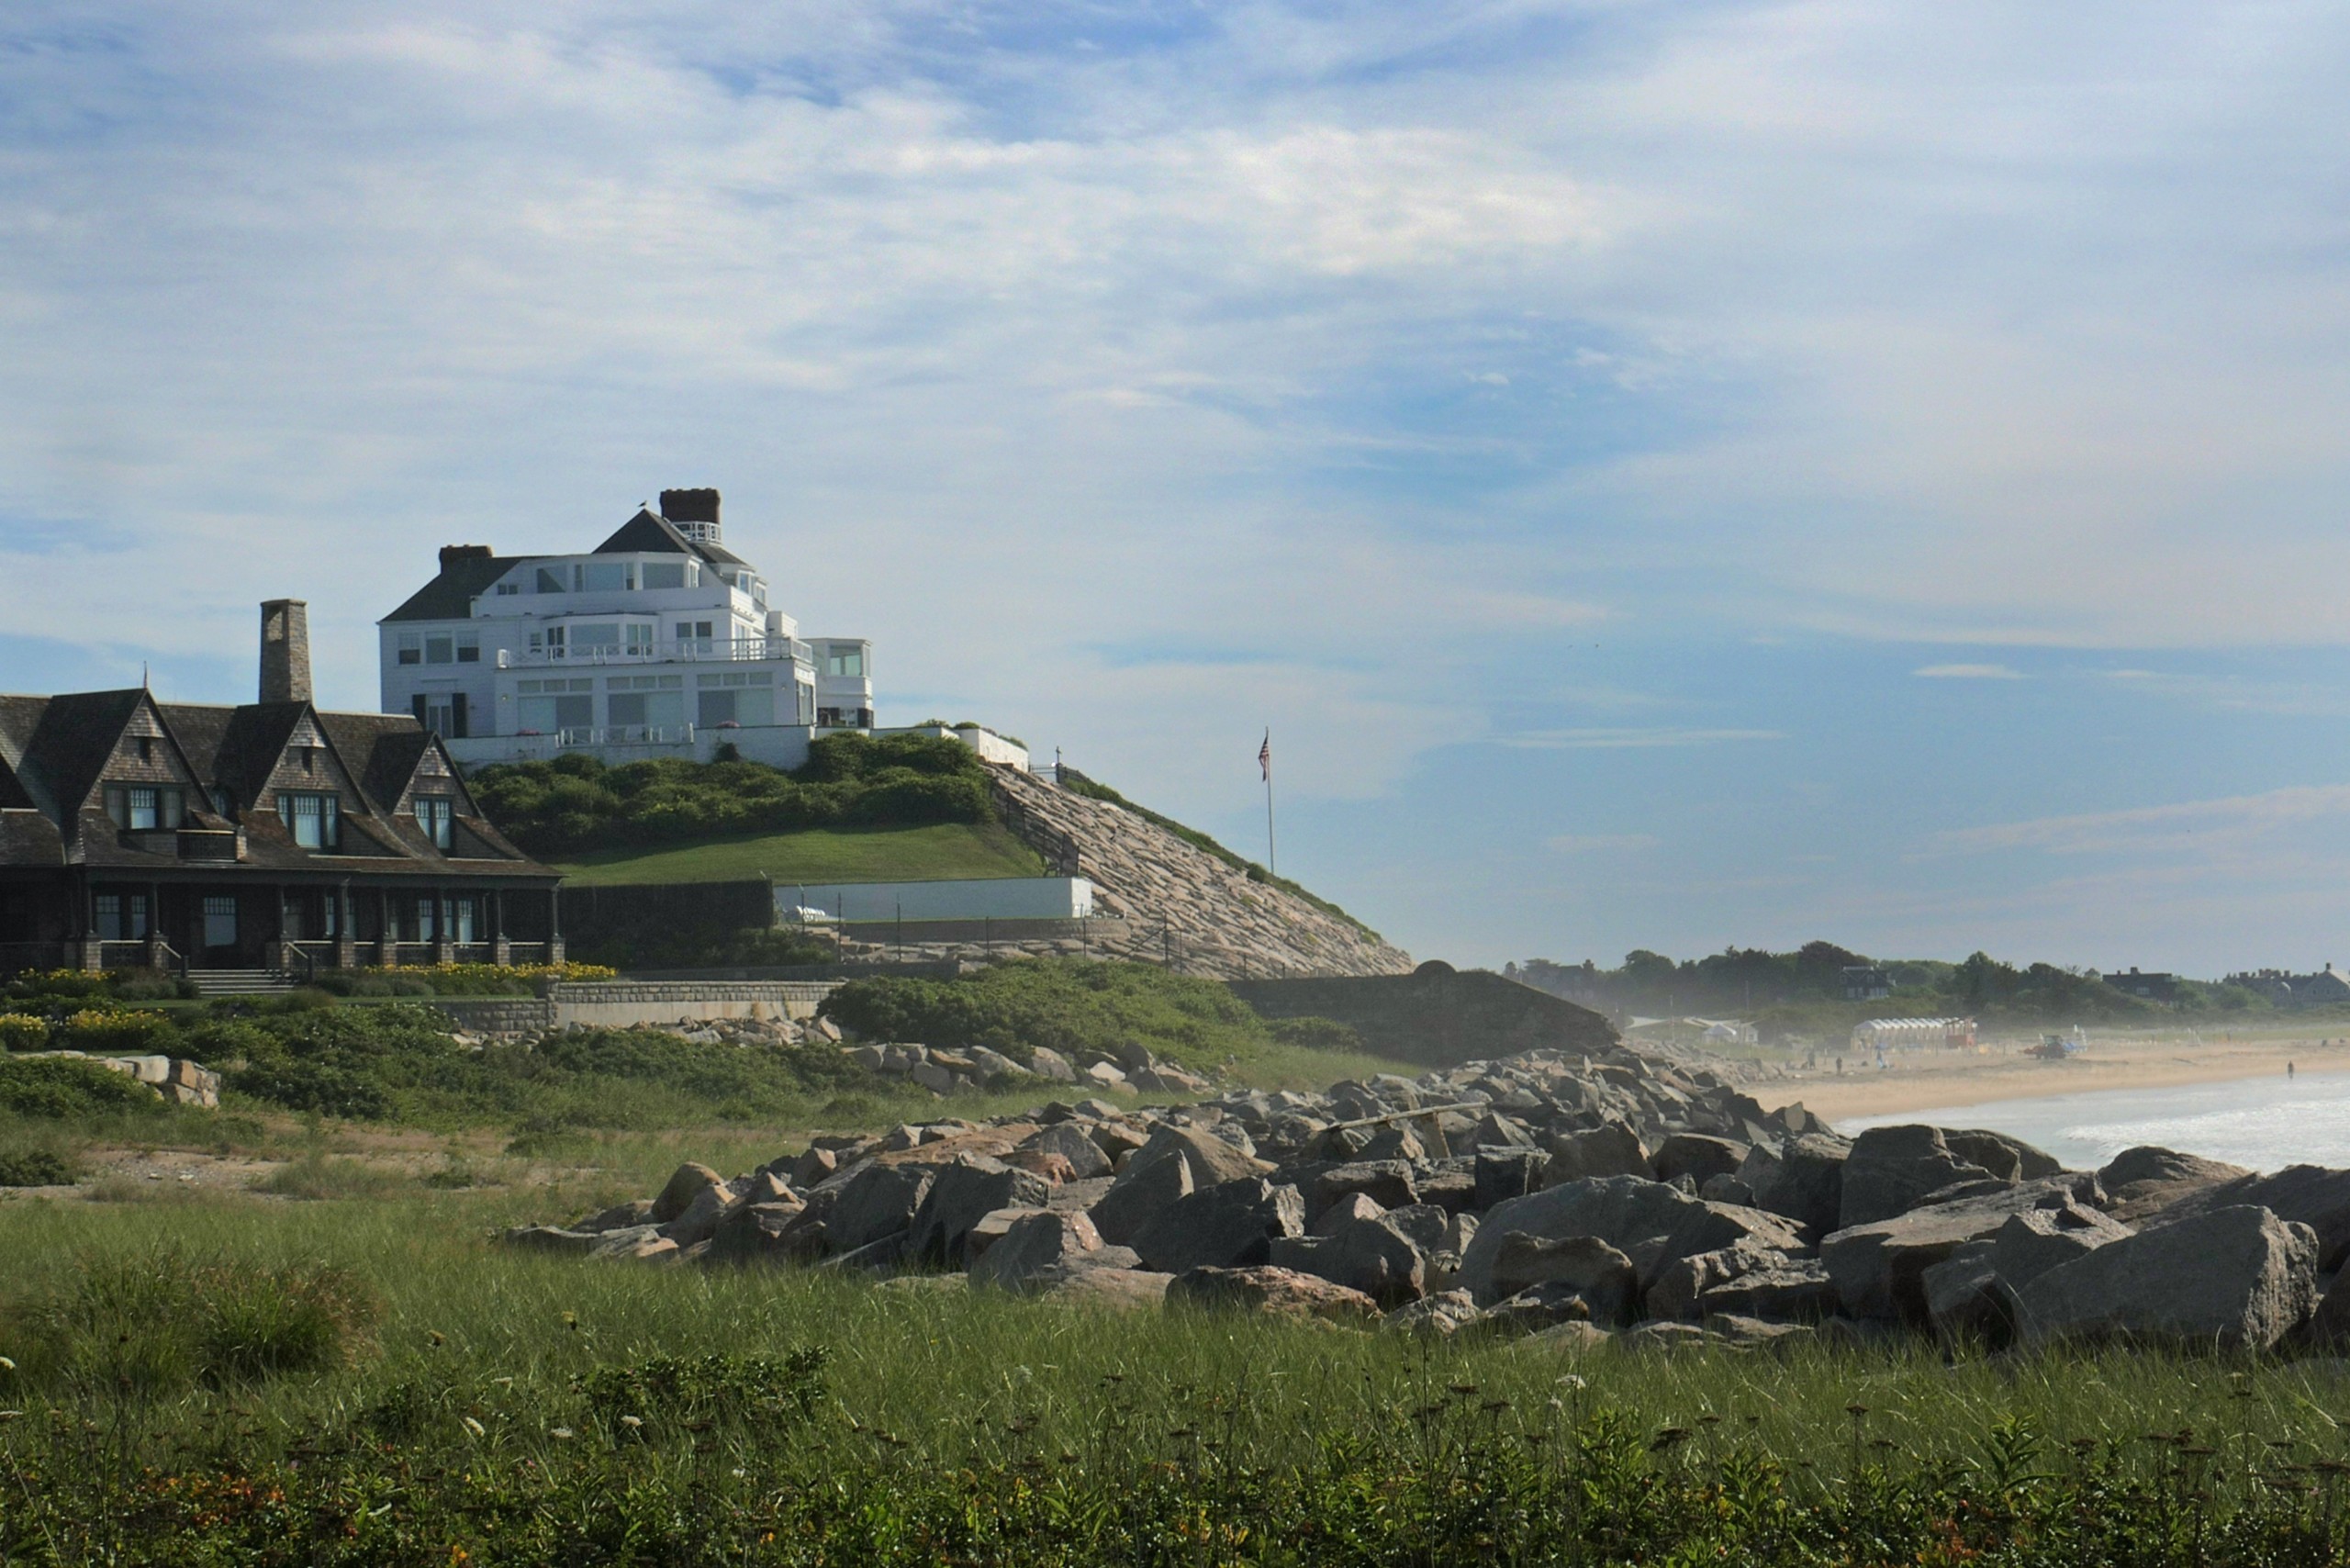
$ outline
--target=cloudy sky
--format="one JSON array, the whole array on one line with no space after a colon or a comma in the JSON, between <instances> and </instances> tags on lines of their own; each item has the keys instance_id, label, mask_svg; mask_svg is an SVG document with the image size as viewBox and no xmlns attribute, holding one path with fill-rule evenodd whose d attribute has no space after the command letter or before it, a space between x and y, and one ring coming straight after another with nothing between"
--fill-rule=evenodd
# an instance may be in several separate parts
<instances>
[{"instance_id":1,"label":"cloudy sky","mask_svg":"<svg viewBox=\"0 0 2350 1568\"><path fill-rule=\"evenodd\" d=\"M429 576L439 543L580 549L666 485L720 486L731 544L763 566L806 631L872 636L885 722L979 717L1262 856L1256 744L1270 724L1281 769L1281 865L1420 953L1485 962L1834 940L1872 952L2188 969L2350 960L2350 9L2293 0L1380 5L721 4L13 0L0 36L0 689L53 690L138 678L188 700L245 693L256 599L308 598L324 698L373 706L373 623Z\"/></svg>"}]
</instances>

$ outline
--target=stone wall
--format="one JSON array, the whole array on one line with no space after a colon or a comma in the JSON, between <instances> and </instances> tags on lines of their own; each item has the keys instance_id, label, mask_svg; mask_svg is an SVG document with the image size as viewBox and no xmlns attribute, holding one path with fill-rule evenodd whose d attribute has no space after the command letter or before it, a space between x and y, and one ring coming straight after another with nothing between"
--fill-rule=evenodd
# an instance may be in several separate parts
<instances>
[{"instance_id":1,"label":"stone wall","mask_svg":"<svg viewBox=\"0 0 2350 1568\"><path fill-rule=\"evenodd\" d=\"M1615 1027L1596 1013L1489 971L1455 972L1449 966L1433 962L1408 975L1231 981L1232 991L1267 1018L1325 1017L1351 1025L1374 1053L1425 1066L1449 1068L1472 1060L1494 1060L1537 1049L1597 1053L1617 1043Z\"/></svg>"},{"instance_id":2,"label":"stone wall","mask_svg":"<svg viewBox=\"0 0 2350 1568\"><path fill-rule=\"evenodd\" d=\"M666 981L625 980L608 981L565 981L547 986L544 997L442 1001L435 1004L466 1032L486 1035L514 1035L570 1026L622 1028L636 1025L666 1025L688 1021L756 1018L809 1022L822 1000L842 982L837 980L743 981L714 980Z\"/></svg>"},{"instance_id":3,"label":"stone wall","mask_svg":"<svg viewBox=\"0 0 2350 1568\"><path fill-rule=\"evenodd\" d=\"M1214 978L1394 974L1411 969L1409 954L1282 890L1266 886L1126 809L1064 790L1020 770L993 769L997 797L1008 825L1044 857L1057 875L1087 877L1093 882L1097 940L1086 944L1097 955L1165 964L1180 971ZM1124 929L1112 936L1111 923L1122 922Z\"/></svg>"}]
</instances>

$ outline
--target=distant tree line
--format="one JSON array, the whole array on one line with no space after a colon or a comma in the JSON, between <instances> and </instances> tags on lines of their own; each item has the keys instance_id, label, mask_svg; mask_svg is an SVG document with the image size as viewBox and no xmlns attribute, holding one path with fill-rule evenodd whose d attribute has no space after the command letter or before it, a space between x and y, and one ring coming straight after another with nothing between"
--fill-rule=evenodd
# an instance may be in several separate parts
<instances>
[{"instance_id":1,"label":"distant tree line","mask_svg":"<svg viewBox=\"0 0 2350 1568\"><path fill-rule=\"evenodd\" d=\"M1644 948L1632 951L1613 969L1537 958L1506 966L1505 972L1526 983L1611 1014L1653 1016L1690 1015L1751 1019L1769 1035L1843 1027L1864 1017L1963 1015L1995 1024L2049 1025L2153 1022L2183 1014L2223 1016L2266 1011L2268 1000L2242 986L2179 980L2175 1002L2160 1003L2126 994L2090 971L2038 962L2018 967L1977 952L1960 963L1926 959L1874 959L1828 941L1813 941L1790 953L1730 947L1718 954L1683 962ZM1880 969L1892 987L1889 996L1865 1000L1847 999L1847 970Z\"/></svg>"}]
</instances>

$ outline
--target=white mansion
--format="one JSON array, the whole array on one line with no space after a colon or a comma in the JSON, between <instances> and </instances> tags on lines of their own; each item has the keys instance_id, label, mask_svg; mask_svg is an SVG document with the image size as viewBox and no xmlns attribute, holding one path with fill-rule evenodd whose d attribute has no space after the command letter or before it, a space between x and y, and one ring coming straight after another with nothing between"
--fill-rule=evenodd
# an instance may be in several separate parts
<instances>
[{"instance_id":1,"label":"white mansion","mask_svg":"<svg viewBox=\"0 0 2350 1568\"><path fill-rule=\"evenodd\" d=\"M465 764L536 759L568 751L592 752L611 764L665 755L709 759L725 745L745 758L791 767L805 760L811 739L832 729L875 730L870 644L858 638L800 639L794 619L770 605L768 585L752 566L722 547L716 489L663 490L659 513L644 508L591 552L567 555L498 556L486 545L444 545L438 576L379 622L383 711L413 715ZM987 732L964 733L992 760L1014 761Z\"/></svg>"}]
</instances>

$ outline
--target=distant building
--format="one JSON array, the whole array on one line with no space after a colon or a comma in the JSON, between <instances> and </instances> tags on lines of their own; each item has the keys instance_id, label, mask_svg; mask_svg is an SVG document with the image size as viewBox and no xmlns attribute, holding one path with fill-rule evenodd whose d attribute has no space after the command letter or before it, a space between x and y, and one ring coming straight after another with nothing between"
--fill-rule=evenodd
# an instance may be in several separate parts
<instances>
[{"instance_id":1,"label":"distant building","mask_svg":"<svg viewBox=\"0 0 2350 1568\"><path fill-rule=\"evenodd\" d=\"M2177 997L2178 978L2174 974L2160 972L2142 972L2133 967L2126 972L2107 973L2103 977L2104 983L2129 995L2162 1003L2174 1002Z\"/></svg>"},{"instance_id":2,"label":"distant building","mask_svg":"<svg viewBox=\"0 0 2350 1568\"><path fill-rule=\"evenodd\" d=\"M1882 967L1872 965L1844 966L1841 971L1843 998L1854 1002L1880 1000L1890 996L1894 988L1889 972Z\"/></svg>"},{"instance_id":3,"label":"distant building","mask_svg":"<svg viewBox=\"0 0 2350 1568\"><path fill-rule=\"evenodd\" d=\"M2282 969L2269 969L2229 975L2222 983L2255 991L2278 1008L2299 1008L2350 1002L2350 976L2328 962L2322 970L2309 974L2295 975Z\"/></svg>"},{"instance_id":4,"label":"distant building","mask_svg":"<svg viewBox=\"0 0 2350 1568\"><path fill-rule=\"evenodd\" d=\"M365 964L561 959L555 871L532 861L485 820L439 738L408 716L322 711L312 706L305 606L276 599L262 606L260 701L235 707L162 703L145 688L45 696L0 696L0 972L50 967L297 971Z\"/></svg>"}]
</instances>

